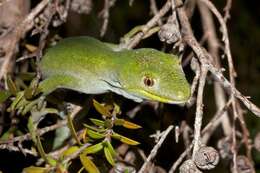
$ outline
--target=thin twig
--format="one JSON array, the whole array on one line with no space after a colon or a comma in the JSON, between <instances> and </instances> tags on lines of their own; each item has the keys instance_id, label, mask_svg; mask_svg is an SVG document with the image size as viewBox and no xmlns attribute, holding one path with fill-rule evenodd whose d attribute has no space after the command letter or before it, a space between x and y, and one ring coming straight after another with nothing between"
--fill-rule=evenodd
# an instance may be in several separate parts
<instances>
[{"instance_id":1,"label":"thin twig","mask_svg":"<svg viewBox=\"0 0 260 173\"><path fill-rule=\"evenodd\" d=\"M185 158L192 149L193 145L194 144L190 144L186 149L179 157L174 163L170 169L168 173L174 173L179 165L180 165Z\"/></svg>"},{"instance_id":2,"label":"thin twig","mask_svg":"<svg viewBox=\"0 0 260 173\"><path fill-rule=\"evenodd\" d=\"M50 126L40 129L38 129L36 133L40 136L41 136L46 133L50 131L56 130L56 129L64 126L67 125L67 119L61 121L60 122ZM20 141L19 142L27 140L30 140L31 138L31 134L29 133L26 134L21 136L15 137L12 139L8 140L0 141L0 144L8 144L16 142ZM71 114L71 117L74 117L81 109L81 107L79 106L75 106Z\"/></svg>"},{"instance_id":3,"label":"thin twig","mask_svg":"<svg viewBox=\"0 0 260 173\"><path fill-rule=\"evenodd\" d=\"M156 3L156 1L154 0L150 0L150 9L153 15L156 15L158 13L158 9ZM162 23L162 20L160 19L158 21L158 23L161 27Z\"/></svg>"},{"instance_id":4,"label":"thin twig","mask_svg":"<svg viewBox=\"0 0 260 173\"><path fill-rule=\"evenodd\" d=\"M164 5L153 18L148 21L147 24L142 27L141 32L137 33L130 41L119 46L130 49L131 48L135 47L141 40L148 31L157 24L158 20L163 16L170 10L171 6L171 0L168 0Z\"/></svg>"},{"instance_id":5,"label":"thin twig","mask_svg":"<svg viewBox=\"0 0 260 173\"><path fill-rule=\"evenodd\" d=\"M227 21L230 17L230 10L232 6L232 0L227 0L226 6L224 8L225 15L224 16L224 21L227 22Z\"/></svg>"},{"instance_id":6,"label":"thin twig","mask_svg":"<svg viewBox=\"0 0 260 173\"><path fill-rule=\"evenodd\" d=\"M225 106L221 109L217 111L217 112L209 122L206 127L203 128L202 133L202 140L204 137L204 135L209 135L209 133L213 133L215 130L217 126L214 124L220 119L221 119L224 114L229 106L230 106L231 102L231 100L229 100ZM182 162L183 160L188 154L191 150L192 149L194 140L192 142L186 149L173 164L171 168L170 169L169 173L173 173Z\"/></svg>"},{"instance_id":7,"label":"thin twig","mask_svg":"<svg viewBox=\"0 0 260 173\"><path fill-rule=\"evenodd\" d=\"M215 78L225 89L227 91L234 94L234 96L238 98L249 110L257 116L260 117L260 109L254 104L250 101L249 101L247 97L244 96L233 86L231 84L223 75L221 71L213 65L213 64L210 60L211 55L203 48L201 46L197 41L194 36L189 22L184 9L182 8L184 7L178 7L177 10L180 21L182 28L183 39L193 50L196 54L201 64L204 64L207 68L212 74ZM180 0L176 0L177 4L181 4L182 3Z\"/></svg>"},{"instance_id":8,"label":"thin twig","mask_svg":"<svg viewBox=\"0 0 260 173\"><path fill-rule=\"evenodd\" d=\"M196 109L196 113L194 125L194 146L193 151L192 158L195 159L195 155L199 148L201 143L201 130L203 115L203 93L206 80L207 72L208 72L207 68L203 66L203 63L201 66L201 75L199 81L198 91L197 98Z\"/></svg>"},{"instance_id":9,"label":"thin twig","mask_svg":"<svg viewBox=\"0 0 260 173\"><path fill-rule=\"evenodd\" d=\"M221 120L224 115L225 117L225 112L226 112L231 103L231 98L223 107L218 110L211 120L204 128L202 132L203 134L203 140L201 140L205 143L207 142L209 137L207 136L211 136L211 135L216 128L217 128L219 120Z\"/></svg>"},{"instance_id":10,"label":"thin twig","mask_svg":"<svg viewBox=\"0 0 260 173\"><path fill-rule=\"evenodd\" d=\"M162 137L161 135L159 142L154 146L145 162L142 166L140 170L139 169L138 173L144 173L148 165L151 161L156 155L159 149L165 140L167 136L173 128L173 126L171 125L162 133Z\"/></svg>"},{"instance_id":11,"label":"thin twig","mask_svg":"<svg viewBox=\"0 0 260 173\"><path fill-rule=\"evenodd\" d=\"M67 120L63 120L53 125L46 127L37 130L37 134L39 134L39 136L40 136L46 133L54 130L61 127L66 125L67 124ZM8 140L4 140L0 141L0 144L5 144L18 142L22 141L31 140L32 138L30 133L26 133L26 134L19 136L13 138Z\"/></svg>"},{"instance_id":12,"label":"thin twig","mask_svg":"<svg viewBox=\"0 0 260 173\"><path fill-rule=\"evenodd\" d=\"M237 147L236 132L236 118L233 119L232 128L232 144L231 146L232 158L233 156L232 161L233 164L232 169L232 173L238 173L237 166L237 150L236 145Z\"/></svg>"},{"instance_id":13,"label":"thin twig","mask_svg":"<svg viewBox=\"0 0 260 173\"><path fill-rule=\"evenodd\" d=\"M198 3L199 10L201 14L202 24L204 32L204 35L206 32L208 36L207 39L209 49L209 53L212 55L213 61L217 68L221 68L219 52L220 43L217 37L215 26L213 19L213 17L209 10L203 3L199 2ZM226 97L224 91L224 90L219 83L220 82L214 81L214 91L216 104L217 110L221 109L226 103ZM230 121L228 116L228 112L225 112L223 118L218 122L222 124L222 125L225 136L229 136L231 133L231 126Z\"/></svg>"},{"instance_id":14,"label":"thin twig","mask_svg":"<svg viewBox=\"0 0 260 173\"><path fill-rule=\"evenodd\" d=\"M2 64L0 71L0 80L7 74L8 70L8 68L11 62L13 57L16 52L16 47L19 41L23 36L24 38L25 33L33 28L34 24L34 20L33 19L47 6L50 1L48 0L42 0L20 24L13 30L8 34L10 34L12 35L10 39L12 39L12 40L8 48L8 50L6 50L6 55Z\"/></svg>"},{"instance_id":15,"label":"thin twig","mask_svg":"<svg viewBox=\"0 0 260 173\"><path fill-rule=\"evenodd\" d=\"M0 150L4 150L5 149L9 151L10 153L10 151L17 152L23 152L25 154L29 154L34 156L38 156L37 152L35 151L24 148L21 149L21 148L8 144L4 144L0 145Z\"/></svg>"},{"instance_id":16,"label":"thin twig","mask_svg":"<svg viewBox=\"0 0 260 173\"><path fill-rule=\"evenodd\" d=\"M192 58L190 65L191 65L191 69L195 72L195 77L193 79L191 87L191 96L190 98L186 104L189 108L192 104L193 106L193 104L195 100L195 93L198 83L199 79L201 75L201 71L198 61L196 60L198 59Z\"/></svg>"},{"instance_id":17,"label":"thin twig","mask_svg":"<svg viewBox=\"0 0 260 173\"><path fill-rule=\"evenodd\" d=\"M228 32L227 27L225 21L217 9L211 1L207 0L199 0L202 2L208 7L217 18L221 26L221 31L223 35L222 40L225 44L225 52L227 56L230 70L230 76L235 76L236 76L235 67L234 69L233 62L230 47ZM232 80L234 80L233 77L230 78L232 84Z\"/></svg>"},{"instance_id":18,"label":"thin twig","mask_svg":"<svg viewBox=\"0 0 260 173\"><path fill-rule=\"evenodd\" d=\"M114 6L114 5L116 1L117 0L103 0L105 1L104 3L104 7L100 14L101 15L103 19L103 23L100 31L100 35L102 38L105 34L107 30L109 19L110 14L109 11L112 6Z\"/></svg>"}]
</instances>

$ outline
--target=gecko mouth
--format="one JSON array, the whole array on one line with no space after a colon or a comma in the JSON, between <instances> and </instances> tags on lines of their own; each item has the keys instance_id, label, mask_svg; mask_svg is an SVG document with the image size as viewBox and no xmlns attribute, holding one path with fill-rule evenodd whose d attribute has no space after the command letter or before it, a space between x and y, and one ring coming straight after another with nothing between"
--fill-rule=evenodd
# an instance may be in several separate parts
<instances>
[{"instance_id":1,"label":"gecko mouth","mask_svg":"<svg viewBox=\"0 0 260 173\"><path fill-rule=\"evenodd\" d=\"M185 101L187 100L182 100L172 99L165 97L160 96L145 90L131 89L128 90L131 91L131 92L140 94L144 99L152 100L161 102L165 103L174 104L179 104L187 102Z\"/></svg>"}]
</instances>

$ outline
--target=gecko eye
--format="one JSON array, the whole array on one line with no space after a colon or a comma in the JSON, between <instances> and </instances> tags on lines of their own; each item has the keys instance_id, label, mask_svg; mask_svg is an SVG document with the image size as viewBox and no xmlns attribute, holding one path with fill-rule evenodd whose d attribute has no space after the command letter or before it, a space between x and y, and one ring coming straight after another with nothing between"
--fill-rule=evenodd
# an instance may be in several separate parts
<instances>
[{"instance_id":1,"label":"gecko eye","mask_svg":"<svg viewBox=\"0 0 260 173\"><path fill-rule=\"evenodd\" d=\"M151 78L146 76L147 77L144 77L143 83L144 81L145 86L152 87L154 84L154 79Z\"/></svg>"}]
</instances>

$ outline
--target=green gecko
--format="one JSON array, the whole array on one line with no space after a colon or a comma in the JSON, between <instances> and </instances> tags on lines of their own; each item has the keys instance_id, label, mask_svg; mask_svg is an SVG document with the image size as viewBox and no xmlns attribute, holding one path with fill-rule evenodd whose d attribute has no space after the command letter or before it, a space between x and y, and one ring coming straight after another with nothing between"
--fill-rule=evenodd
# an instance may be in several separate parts
<instances>
[{"instance_id":1,"label":"green gecko","mask_svg":"<svg viewBox=\"0 0 260 173\"><path fill-rule=\"evenodd\" d=\"M42 74L44 80L38 85L44 96L59 88L69 89L89 94L99 94L109 92L113 92L138 102L145 100L150 100L173 104L185 103L190 98L190 87L186 79L182 69L180 60L175 56L171 54L167 54L150 48L144 48L131 50L123 49L119 50L118 47L112 44L102 42L92 37L82 36L63 39L55 46L47 50L40 63L40 67Z\"/></svg>"}]
</instances>

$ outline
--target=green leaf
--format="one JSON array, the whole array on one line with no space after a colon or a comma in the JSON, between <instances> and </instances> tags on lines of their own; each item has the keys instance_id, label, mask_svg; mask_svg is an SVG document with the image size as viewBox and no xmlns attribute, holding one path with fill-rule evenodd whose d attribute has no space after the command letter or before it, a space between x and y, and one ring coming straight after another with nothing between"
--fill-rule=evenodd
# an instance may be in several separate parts
<instances>
[{"instance_id":1,"label":"green leaf","mask_svg":"<svg viewBox=\"0 0 260 173\"><path fill-rule=\"evenodd\" d=\"M103 146L103 142L100 142L100 143L90 146L83 150L83 153L86 154L91 154L96 153L103 149L104 145Z\"/></svg>"},{"instance_id":2,"label":"green leaf","mask_svg":"<svg viewBox=\"0 0 260 173\"><path fill-rule=\"evenodd\" d=\"M113 106L114 104L114 108L113 108L115 113L118 114L122 113L121 112L120 106L118 104L114 103Z\"/></svg>"},{"instance_id":3,"label":"green leaf","mask_svg":"<svg viewBox=\"0 0 260 173\"><path fill-rule=\"evenodd\" d=\"M49 172L48 169L48 168L41 167L29 166L31 167L24 168L22 172L23 173L45 173Z\"/></svg>"},{"instance_id":4,"label":"green leaf","mask_svg":"<svg viewBox=\"0 0 260 173\"><path fill-rule=\"evenodd\" d=\"M124 120L122 126L129 129L138 129L143 128L141 126L134 123L130 122L126 120Z\"/></svg>"},{"instance_id":5,"label":"green leaf","mask_svg":"<svg viewBox=\"0 0 260 173\"><path fill-rule=\"evenodd\" d=\"M34 122L39 122L45 115L50 114L58 114L58 110L57 110L53 108L42 108L41 110L37 110L34 106L31 111L31 114Z\"/></svg>"},{"instance_id":6,"label":"green leaf","mask_svg":"<svg viewBox=\"0 0 260 173\"><path fill-rule=\"evenodd\" d=\"M15 109L18 104L22 99L24 94L23 91L22 92L18 92L15 99L14 100L10 106L11 111L15 110Z\"/></svg>"},{"instance_id":7,"label":"green leaf","mask_svg":"<svg viewBox=\"0 0 260 173\"><path fill-rule=\"evenodd\" d=\"M95 139L101 139L105 137L106 135L92 130L88 129L87 130L87 135L92 138Z\"/></svg>"},{"instance_id":8,"label":"green leaf","mask_svg":"<svg viewBox=\"0 0 260 173\"><path fill-rule=\"evenodd\" d=\"M90 129L94 131L103 132L106 130L103 128L99 128L93 127L87 124L83 124L85 128L86 127L88 129Z\"/></svg>"},{"instance_id":9,"label":"green leaf","mask_svg":"<svg viewBox=\"0 0 260 173\"><path fill-rule=\"evenodd\" d=\"M106 119L105 122L104 126L109 129L112 129L113 125L113 123L112 119Z\"/></svg>"},{"instance_id":10,"label":"green leaf","mask_svg":"<svg viewBox=\"0 0 260 173\"><path fill-rule=\"evenodd\" d=\"M79 149L79 147L77 146L72 146L70 147L61 154L65 157L69 156L74 153L78 151Z\"/></svg>"},{"instance_id":11,"label":"green leaf","mask_svg":"<svg viewBox=\"0 0 260 173\"><path fill-rule=\"evenodd\" d=\"M109 163L113 166L115 165L115 162L112 154L108 148L109 147L104 147L104 153L106 158Z\"/></svg>"},{"instance_id":12,"label":"green leaf","mask_svg":"<svg viewBox=\"0 0 260 173\"><path fill-rule=\"evenodd\" d=\"M74 153L78 151L79 149L79 147L77 146L72 146L70 147L66 150L63 152L63 156L67 157L68 156L69 156Z\"/></svg>"},{"instance_id":13,"label":"green leaf","mask_svg":"<svg viewBox=\"0 0 260 173\"><path fill-rule=\"evenodd\" d=\"M37 124L36 126L33 121L32 116L30 116L28 120L28 122L27 127L31 135L32 139L34 143L37 143L36 134L36 128Z\"/></svg>"},{"instance_id":14,"label":"green leaf","mask_svg":"<svg viewBox=\"0 0 260 173\"><path fill-rule=\"evenodd\" d=\"M111 135L113 136L112 137L115 139L119 140L124 143L130 145L139 145L140 143L136 141L121 135L116 133L115 133Z\"/></svg>"},{"instance_id":15,"label":"green leaf","mask_svg":"<svg viewBox=\"0 0 260 173\"><path fill-rule=\"evenodd\" d=\"M30 81L35 78L36 74L35 72L22 72L18 74L18 77L22 79L22 80L29 81Z\"/></svg>"},{"instance_id":16,"label":"green leaf","mask_svg":"<svg viewBox=\"0 0 260 173\"><path fill-rule=\"evenodd\" d=\"M28 112L31 111L34 106L37 105L38 101L38 99L28 102L27 106L26 104L25 106L21 113L23 115L24 115Z\"/></svg>"},{"instance_id":17,"label":"green leaf","mask_svg":"<svg viewBox=\"0 0 260 173\"><path fill-rule=\"evenodd\" d=\"M51 157L47 155L46 156L47 160L46 160L48 164L50 164L52 166L56 166L57 165L57 161Z\"/></svg>"},{"instance_id":18,"label":"green leaf","mask_svg":"<svg viewBox=\"0 0 260 173\"><path fill-rule=\"evenodd\" d=\"M10 139L11 136L12 138L14 133L17 129L17 127L15 126L11 126L7 131L3 133L0 139L1 140L3 141L6 140Z\"/></svg>"},{"instance_id":19,"label":"green leaf","mask_svg":"<svg viewBox=\"0 0 260 173\"><path fill-rule=\"evenodd\" d=\"M11 92L4 90L0 90L0 103L3 103L5 101L12 95Z\"/></svg>"},{"instance_id":20,"label":"green leaf","mask_svg":"<svg viewBox=\"0 0 260 173\"><path fill-rule=\"evenodd\" d=\"M84 154L80 154L80 160L82 164L86 171L88 171L90 173L100 173L100 172L94 163Z\"/></svg>"},{"instance_id":21,"label":"green leaf","mask_svg":"<svg viewBox=\"0 0 260 173\"><path fill-rule=\"evenodd\" d=\"M7 86L9 91L10 91L12 95L16 95L18 91L17 87L11 78L9 74L6 79Z\"/></svg>"},{"instance_id":22,"label":"green leaf","mask_svg":"<svg viewBox=\"0 0 260 173\"><path fill-rule=\"evenodd\" d=\"M118 126L123 126L124 122L124 119L116 119L114 122L115 125Z\"/></svg>"},{"instance_id":23,"label":"green leaf","mask_svg":"<svg viewBox=\"0 0 260 173\"><path fill-rule=\"evenodd\" d=\"M143 128L141 126L136 124L123 119L117 119L114 121L115 125L120 126L122 126L129 129L136 129Z\"/></svg>"},{"instance_id":24,"label":"green leaf","mask_svg":"<svg viewBox=\"0 0 260 173\"><path fill-rule=\"evenodd\" d=\"M20 112L24 109L24 107L30 103L31 102L27 100L23 97L25 96L23 94L22 97L17 104L14 109L21 109Z\"/></svg>"},{"instance_id":25,"label":"green leaf","mask_svg":"<svg viewBox=\"0 0 260 173\"><path fill-rule=\"evenodd\" d=\"M105 141L104 145L105 143L105 145L109 150L113 157L117 156L116 155L116 151L115 151L113 146L112 145L110 141Z\"/></svg>"},{"instance_id":26,"label":"green leaf","mask_svg":"<svg viewBox=\"0 0 260 173\"><path fill-rule=\"evenodd\" d=\"M120 141L126 144L131 145L139 145L140 143L139 142L123 136L122 135Z\"/></svg>"},{"instance_id":27,"label":"green leaf","mask_svg":"<svg viewBox=\"0 0 260 173\"><path fill-rule=\"evenodd\" d=\"M97 126L104 126L105 122L104 124L104 121L98 119L90 118L90 121Z\"/></svg>"},{"instance_id":28,"label":"green leaf","mask_svg":"<svg viewBox=\"0 0 260 173\"><path fill-rule=\"evenodd\" d=\"M33 89L29 87L25 89L24 93L24 97L28 100L32 98L33 96Z\"/></svg>"},{"instance_id":29,"label":"green leaf","mask_svg":"<svg viewBox=\"0 0 260 173\"><path fill-rule=\"evenodd\" d=\"M111 114L108 109L104 106L100 104L100 103L93 99L93 104L96 110L102 115L107 116L111 116Z\"/></svg>"},{"instance_id":30,"label":"green leaf","mask_svg":"<svg viewBox=\"0 0 260 173\"><path fill-rule=\"evenodd\" d=\"M26 89L25 88L24 94L25 98L29 100L30 99L39 91L37 90L39 81L38 78L34 78L31 82L29 87Z\"/></svg>"}]
</instances>

